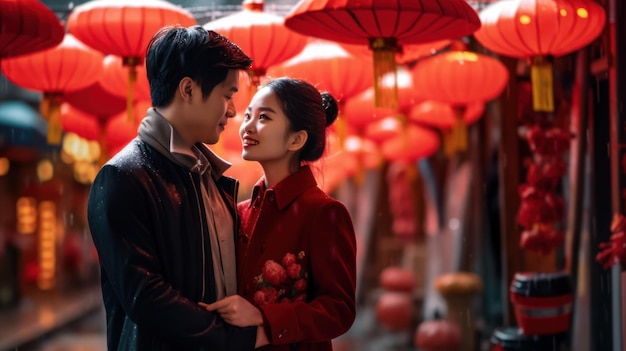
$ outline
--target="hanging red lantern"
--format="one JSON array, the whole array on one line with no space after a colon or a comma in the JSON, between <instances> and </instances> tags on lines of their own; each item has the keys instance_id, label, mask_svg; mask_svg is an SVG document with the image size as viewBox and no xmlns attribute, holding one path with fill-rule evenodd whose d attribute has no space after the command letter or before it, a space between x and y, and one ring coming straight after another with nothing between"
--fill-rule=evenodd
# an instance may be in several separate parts
<instances>
[{"instance_id":1,"label":"hanging red lantern","mask_svg":"<svg viewBox=\"0 0 626 351\"><path fill-rule=\"evenodd\" d=\"M299 54L280 64L271 67L268 71L268 76L274 77L285 76L306 80L314 85L321 91L326 91L330 93L339 101L339 116L335 125L341 144L347 135L347 126L343 112L344 102L371 86L372 64L368 58L356 57L347 52L342 46L332 42L316 39L312 39Z\"/></svg>"},{"instance_id":2,"label":"hanging red lantern","mask_svg":"<svg viewBox=\"0 0 626 351\"><path fill-rule=\"evenodd\" d=\"M559 56L573 52L589 44L599 36L605 26L606 16L604 8L590 0L511 0L509 1L492 3L480 12L480 17L483 24L482 28L474 33L476 39L486 48L496 53L506 56L531 59L531 80L533 84L533 106L536 111L552 112L554 107L552 67L548 57Z\"/></svg>"},{"instance_id":3,"label":"hanging red lantern","mask_svg":"<svg viewBox=\"0 0 626 351\"><path fill-rule=\"evenodd\" d=\"M4 58L27 54L42 50L51 48L60 44L63 39L65 31L56 14L38 0L0 0L0 58Z\"/></svg>"},{"instance_id":4,"label":"hanging red lantern","mask_svg":"<svg viewBox=\"0 0 626 351\"><path fill-rule=\"evenodd\" d=\"M376 143L380 144L386 141L399 136L403 128L403 124L399 118L395 116L389 116L377 121L370 123L366 125L363 132L364 137L368 138Z\"/></svg>"},{"instance_id":5,"label":"hanging red lantern","mask_svg":"<svg viewBox=\"0 0 626 351\"><path fill-rule=\"evenodd\" d=\"M466 125L463 120L468 104L478 102L486 102L495 98L503 91L508 81L508 71L502 63L492 57L468 51L450 51L432 57L419 62L413 69L413 81L420 89L420 93L426 99L450 104L455 112L455 124L451 130L451 134L446 143L446 154L450 156L457 151L464 151L467 147L467 136Z\"/></svg>"},{"instance_id":6,"label":"hanging red lantern","mask_svg":"<svg viewBox=\"0 0 626 351\"><path fill-rule=\"evenodd\" d=\"M396 138L385 141L381 147L383 157L389 161L407 161L411 163L425 157L432 155L438 150L440 143L437 133L431 130L421 127L413 125L407 125L400 134Z\"/></svg>"},{"instance_id":7,"label":"hanging red lantern","mask_svg":"<svg viewBox=\"0 0 626 351\"><path fill-rule=\"evenodd\" d=\"M242 3L243 9L236 13L209 22L203 25L204 28L216 31L239 45L241 49L254 60L249 71L255 86L259 85L261 77L265 75L268 68L286 60L301 52L307 43L307 38L286 28L284 24L284 18L274 14L264 12L264 0L247 0Z\"/></svg>"},{"instance_id":8,"label":"hanging red lantern","mask_svg":"<svg viewBox=\"0 0 626 351\"><path fill-rule=\"evenodd\" d=\"M104 68L101 83L102 87L108 92L113 95L124 98L128 96L126 90L129 85L129 77L125 69L122 57L111 55L106 55L103 62ZM144 64L137 64L136 69L137 74L135 82L132 86L133 92L132 94L133 100L150 100L150 89L145 66Z\"/></svg>"},{"instance_id":9,"label":"hanging red lantern","mask_svg":"<svg viewBox=\"0 0 626 351\"><path fill-rule=\"evenodd\" d=\"M102 87L102 82L100 81L92 84L85 88L67 93L63 95L63 101L67 102L73 106L86 113L95 116L101 121L105 121L111 117L125 110L126 106L126 99L110 93Z\"/></svg>"},{"instance_id":10,"label":"hanging red lantern","mask_svg":"<svg viewBox=\"0 0 626 351\"><path fill-rule=\"evenodd\" d=\"M380 84L380 80L386 73L395 73L395 55L399 48L407 44L414 44L466 36L470 34L480 27L480 21L476 12L463 0L451 0L443 2L436 0L422 0L410 2L387 2L368 0L303 0L285 17L285 26L300 33L328 40L351 44L369 45L374 57L374 83L376 95L376 106L397 107L395 85L386 88Z\"/></svg>"},{"instance_id":11,"label":"hanging red lantern","mask_svg":"<svg viewBox=\"0 0 626 351\"><path fill-rule=\"evenodd\" d=\"M41 115L48 120L48 142L53 145L61 142L60 110L61 96L67 92L84 88L96 82L102 76L102 63L103 55L80 42L70 34L66 34L61 44L51 49L7 59L2 61L2 70L9 80L22 87L43 92L44 96L41 105Z\"/></svg>"},{"instance_id":12,"label":"hanging red lantern","mask_svg":"<svg viewBox=\"0 0 626 351\"><path fill-rule=\"evenodd\" d=\"M69 32L88 45L106 54L115 55L122 57L123 65L129 68L128 72L127 99L127 113L132 115L133 91L133 86L137 78L137 66L143 63L149 41L158 30L169 25L180 25L186 27L198 24L190 12L165 0L135 0L131 2L122 0L92 0L75 7L68 17L67 27Z\"/></svg>"},{"instance_id":13,"label":"hanging red lantern","mask_svg":"<svg viewBox=\"0 0 626 351\"><path fill-rule=\"evenodd\" d=\"M73 133L87 140L99 140L101 127L98 118L82 111L68 103L63 103L61 106L61 126L64 131Z\"/></svg>"},{"instance_id":14,"label":"hanging red lantern","mask_svg":"<svg viewBox=\"0 0 626 351\"><path fill-rule=\"evenodd\" d=\"M442 129L447 130L451 129L455 125L456 117L455 112L450 104L440 102L431 100L427 100L413 107L407 115L409 121ZM462 118L465 125L469 125L477 121L484 114L484 103L480 101L475 101L467 105Z\"/></svg>"},{"instance_id":15,"label":"hanging red lantern","mask_svg":"<svg viewBox=\"0 0 626 351\"><path fill-rule=\"evenodd\" d=\"M391 115L397 114L397 109L386 107L376 107L375 102L375 95L373 87L371 87L351 98L345 102L343 115L346 120L348 125L357 128L362 127L369 123L382 119Z\"/></svg>"}]
</instances>

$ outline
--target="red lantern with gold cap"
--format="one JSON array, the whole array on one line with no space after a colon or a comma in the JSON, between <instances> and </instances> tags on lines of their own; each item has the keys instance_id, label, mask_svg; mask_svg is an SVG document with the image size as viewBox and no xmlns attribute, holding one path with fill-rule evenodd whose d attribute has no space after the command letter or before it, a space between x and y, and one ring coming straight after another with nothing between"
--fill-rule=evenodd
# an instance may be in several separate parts
<instances>
[{"instance_id":1,"label":"red lantern with gold cap","mask_svg":"<svg viewBox=\"0 0 626 351\"><path fill-rule=\"evenodd\" d=\"M127 88L129 85L129 77L126 71L121 57L113 55L107 55L104 59L104 68L101 83L102 87L108 92L113 95L125 98L127 97ZM144 64L138 64L136 67L136 79L133 85L133 95L132 93L133 100L150 100L150 89L147 77L146 69Z\"/></svg>"},{"instance_id":2,"label":"red lantern with gold cap","mask_svg":"<svg viewBox=\"0 0 626 351\"><path fill-rule=\"evenodd\" d=\"M61 44L53 48L13 58L2 60L2 70L9 80L22 87L43 92L44 96L41 106L41 115L48 120L48 141L51 145L60 143L62 134L60 122L60 110L61 96L67 92L78 90L86 87L96 82L102 76L102 54L86 46L70 34L66 34Z\"/></svg>"},{"instance_id":3,"label":"red lantern with gold cap","mask_svg":"<svg viewBox=\"0 0 626 351\"><path fill-rule=\"evenodd\" d=\"M370 87L357 95L349 99L345 102L343 115L347 121L348 129L352 128L359 128L369 123L380 120L391 115L397 115L397 109L386 107L376 107L375 100L375 93L373 87Z\"/></svg>"},{"instance_id":4,"label":"red lantern with gold cap","mask_svg":"<svg viewBox=\"0 0 626 351\"><path fill-rule=\"evenodd\" d=\"M395 57L396 63L401 64L409 63L435 54L451 44L451 40L445 39L425 43L417 44L411 44L403 45L396 54ZM361 45L341 44L345 49L351 53L358 56L371 56L371 51L367 45Z\"/></svg>"},{"instance_id":5,"label":"red lantern with gold cap","mask_svg":"<svg viewBox=\"0 0 626 351\"><path fill-rule=\"evenodd\" d=\"M0 58L12 57L51 48L60 44L63 39L65 31L56 14L38 0L0 0Z\"/></svg>"},{"instance_id":6,"label":"red lantern with gold cap","mask_svg":"<svg viewBox=\"0 0 626 351\"><path fill-rule=\"evenodd\" d=\"M186 27L198 24L190 12L165 0L91 0L75 7L68 17L67 30L86 44L106 54L121 56L124 66L128 66L127 107L127 114L132 114L133 92L133 85L137 78L136 67L142 63L145 57L148 44L156 32L164 26L173 25L180 25Z\"/></svg>"},{"instance_id":7,"label":"red lantern with gold cap","mask_svg":"<svg viewBox=\"0 0 626 351\"><path fill-rule=\"evenodd\" d=\"M305 80L313 84L321 91L329 91L338 101L340 114L335 125L341 144L347 135L347 127L345 118L343 114L343 108L345 101L371 87L372 66L371 59L352 55L337 43L312 38L301 53L282 63L271 67L268 71L268 75L273 77L286 76Z\"/></svg>"},{"instance_id":8,"label":"red lantern with gold cap","mask_svg":"<svg viewBox=\"0 0 626 351\"><path fill-rule=\"evenodd\" d=\"M425 100L432 100L450 104L455 111L456 121L455 125L450 132L446 145L446 154L450 156L458 151L464 151L467 147L467 137L466 126L463 120L468 104L479 102L486 102L499 96L504 89L508 81L508 72L505 66L495 58L469 51L458 50L439 54L419 62L413 69L413 76L414 84L420 88L420 92Z\"/></svg>"},{"instance_id":9,"label":"red lantern with gold cap","mask_svg":"<svg viewBox=\"0 0 626 351\"><path fill-rule=\"evenodd\" d=\"M552 67L549 58L571 53L589 44L599 36L605 26L606 16L604 8L590 0L509 0L490 4L479 13L483 26L473 35L486 48L501 55L520 58L528 58L531 62L531 78L533 85L533 110L552 112L554 107Z\"/></svg>"},{"instance_id":10,"label":"red lantern with gold cap","mask_svg":"<svg viewBox=\"0 0 626 351\"><path fill-rule=\"evenodd\" d=\"M264 2L260 0L245 0L241 11L209 22L203 25L204 28L216 31L239 45L242 50L254 60L249 72L253 80L253 88L259 85L261 77L265 75L268 68L286 60L301 52L307 43L307 38L285 27L284 18L278 15L264 12Z\"/></svg>"},{"instance_id":11,"label":"red lantern with gold cap","mask_svg":"<svg viewBox=\"0 0 626 351\"><path fill-rule=\"evenodd\" d=\"M379 85L380 78L386 74L395 72L395 55L399 48L407 44L415 44L437 40L461 37L471 34L481 26L477 12L463 0L449 0L445 1L433 0L395 1L357 0L303 0L298 3L285 19L285 26L300 33L328 40L351 44L369 45L374 54L374 83L376 95L376 106L396 107L396 93L393 85L390 89Z\"/></svg>"}]
</instances>

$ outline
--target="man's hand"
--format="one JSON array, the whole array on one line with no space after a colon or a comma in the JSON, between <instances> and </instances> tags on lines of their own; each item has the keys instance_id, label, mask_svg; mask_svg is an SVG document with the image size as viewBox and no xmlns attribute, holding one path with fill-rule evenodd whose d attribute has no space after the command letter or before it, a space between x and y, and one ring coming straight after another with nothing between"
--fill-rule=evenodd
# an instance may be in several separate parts
<instances>
[{"instance_id":1,"label":"man's hand","mask_svg":"<svg viewBox=\"0 0 626 351\"><path fill-rule=\"evenodd\" d=\"M200 302L200 305L210 311L217 311L223 319L228 323L232 325L241 327L256 326L262 325L263 321L260 311L248 301L239 295L232 295L224 298L211 304Z\"/></svg>"}]
</instances>

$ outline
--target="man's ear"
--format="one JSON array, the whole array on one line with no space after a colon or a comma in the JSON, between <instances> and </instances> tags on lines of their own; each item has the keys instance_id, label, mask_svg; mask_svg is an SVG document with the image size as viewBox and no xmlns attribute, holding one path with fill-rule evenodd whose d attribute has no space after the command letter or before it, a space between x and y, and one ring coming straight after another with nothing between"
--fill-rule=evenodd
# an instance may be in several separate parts
<instances>
[{"instance_id":1,"label":"man's ear","mask_svg":"<svg viewBox=\"0 0 626 351\"><path fill-rule=\"evenodd\" d=\"M192 97L194 88L194 83L192 79L188 77L184 77L179 83L178 88L178 92L182 99L186 102L191 102ZM200 92L195 92L196 94Z\"/></svg>"},{"instance_id":2,"label":"man's ear","mask_svg":"<svg viewBox=\"0 0 626 351\"><path fill-rule=\"evenodd\" d=\"M289 143L288 150L293 151L297 151L301 149L305 144L308 138L308 133L304 130L300 130L300 131L291 134Z\"/></svg>"}]
</instances>

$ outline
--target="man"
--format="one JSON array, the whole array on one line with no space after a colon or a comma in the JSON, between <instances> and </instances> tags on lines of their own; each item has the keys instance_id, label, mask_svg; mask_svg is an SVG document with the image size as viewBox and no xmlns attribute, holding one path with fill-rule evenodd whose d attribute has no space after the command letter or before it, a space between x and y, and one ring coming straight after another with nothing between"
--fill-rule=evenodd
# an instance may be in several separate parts
<instances>
[{"instance_id":1,"label":"man","mask_svg":"<svg viewBox=\"0 0 626 351\"><path fill-rule=\"evenodd\" d=\"M108 350L249 350L268 343L262 328L239 328L228 325L219 316L200 307L199 302L211 302L236 293L236 280L234 246L238 220L236 215L237 181L221 175L229 165L203 144L216 144L228 120L236 115L232 98L237 91L239 70L249 68L252 61L236 45L217 33L195 26L190 28L168 27L157 32L148 46L146 61L152 104L138 130L138 136L101 168L91 188L88 204L89 227L100 258L102 292L106 312Z\"/></svg>"}]
</instances>

